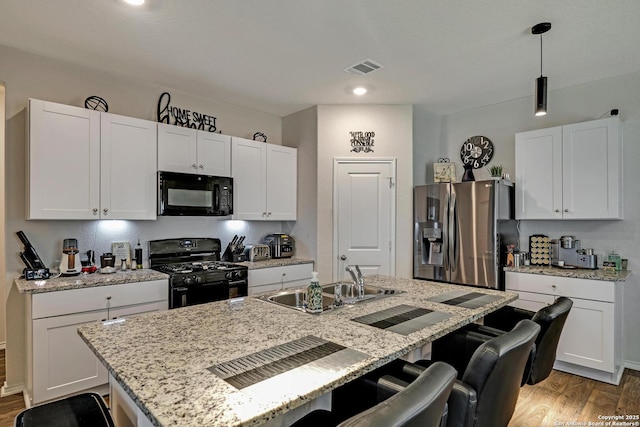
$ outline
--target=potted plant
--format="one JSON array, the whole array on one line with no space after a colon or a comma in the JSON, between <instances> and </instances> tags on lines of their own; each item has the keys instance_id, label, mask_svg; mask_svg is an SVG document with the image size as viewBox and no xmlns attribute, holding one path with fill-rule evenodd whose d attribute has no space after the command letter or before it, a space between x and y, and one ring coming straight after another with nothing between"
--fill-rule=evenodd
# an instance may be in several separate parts
<instances>
[{"instance_id":1,"label":"potted plant","mask_svg":"<svg viewBox=\"0 0 640 427\"><path fill-rule=\"evenodd\" d=\"M503 170L503 166L501 165L497 165L493 166L489 167L491 168L487 168L492 178L501 178L502 176Z\"/></svg>"}]
</instances>

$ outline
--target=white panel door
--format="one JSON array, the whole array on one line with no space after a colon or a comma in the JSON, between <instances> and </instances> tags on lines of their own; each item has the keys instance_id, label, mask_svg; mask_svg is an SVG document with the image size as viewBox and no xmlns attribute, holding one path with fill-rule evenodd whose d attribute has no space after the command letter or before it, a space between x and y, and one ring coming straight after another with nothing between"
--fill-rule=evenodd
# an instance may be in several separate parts
<instances>
[{"instance_id":1,"label":"white panel door","mask_svg":"<svg viewBox=\"0 0 640 427\"><path fill-rule=\"evenodd\" d=\"M38 100L29 99L28 171L27 178L27 219L99 219L100 163L100 113L96 111Z\"/></svg>"},{"instance_id":2,"label":"white panel door","mask_svg":"<svg viewBox=\"0 0 640 427\"><path fill-rule=\"evenodd\" d=\"M231 177L231 136L199 130L197 133L197 158L198 174L214 176L220 176Z\"/></svg>"},{"instance_id":3,"label":"white panel door","mask_svg":"<svg viewBox=\"0 0 640 427\"><path fill-rule=\"evenodd\" d=\"M337 254L334 264L334 280L351 277L344 271L347 266L359 265L364 275L374 274L395 275L395 174L394 161L336 161L334 175L334 237L337 243Z\"/></svg>"},{"instance_id":4,"label":"white panel door","mask_svg":"<svg viewBox=\"0 0 640 427\"><path fill-rule=\"evenodd\" d=\"M285 220L296 220L297 204L297 149L283 146L269 144L267 147L267 182L266 199L267 219L280 221Z\"/></svg>"},{"instance_id":5,"label":"white panel door","mask_svg":"<svg viewBox=\"0 0 640 427\"><path fill-rule=\"evenodd\" d=\"M516 219L562 219L562 127L555 127L535 131L519 133L515 135L515 147L516 157L515 161L516 179L515 187L516 201Z\"/></svg>"},{"instance_id":6,"label":"white panel door","mask_svg":"<svg viewBox=\"0 0 640 427\"><path fill-rule=\"evenodd\" d=\"M101 208L100 217L106 219L156 220L157 195L157 126L156 122L104 113L101 116Z\"/></svg>"},{"instance_id":7,"label":"white panel door","mask_svg":"<svg viewBox=\"0 0 640 427\"><path fill-rule=\"evenodd\" d=\"M232 142L232 176L234 180L233 196L234 200L234 211L233 218L243 220L263 220L267 218L266 203L266 144L246 139L233 137Z\"/></svg>"},{"instance_id":8,"label":"white panel door","mask_svg":"<svg viewBox=\"0 0 640 427\"><path fill-rule=\"evenodd\" d=\"M618 119L614 118L586 122L563 126L563 207L564 219L577 219L592 218L613 219L621 217L619 198L620 190L620 147L617 123Z\"/></svg>"},{"instance_id":9,"label":"white panel door","mask_svg":"<svg viewBox=\"0 0 640 427\"><path fill-rule=\"evenodd\" d=\"M188 128L160 123L158 123L158 135L157 139L158 161L158 170L185 173L197 173L197 134L195 129Z\"/></svg>"}]
</instances>

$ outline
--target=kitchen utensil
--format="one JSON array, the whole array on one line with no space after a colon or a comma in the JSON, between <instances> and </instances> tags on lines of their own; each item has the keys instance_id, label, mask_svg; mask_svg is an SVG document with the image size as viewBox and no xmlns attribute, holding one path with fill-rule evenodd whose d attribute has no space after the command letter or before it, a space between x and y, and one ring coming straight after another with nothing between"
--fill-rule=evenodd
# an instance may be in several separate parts
<instances>
[{"instance_id":1,"label":"kitchen utensil","mask_svg":"<svg viewBox=\"0 0 640 427\"><path fill-rule=\"evenodd\" d=\"M73 238L69 238L63 240L63 252L59 267L61 275L75 275L82 272L82 266L79 254L77 239Z\"/></svg>"},{"instance_id":2,"label":"kitchen utensil","mask_svg":"<svg viewBox=\"0 0 640 427\"><path fill-rule=\"evenodd\" d=\"M239 262L246 261L245 248L242 244L246 237L247 236L241 236L235 235L223 253L222 258L224 261L235 262Z\"/></svg>"}]
</instances>

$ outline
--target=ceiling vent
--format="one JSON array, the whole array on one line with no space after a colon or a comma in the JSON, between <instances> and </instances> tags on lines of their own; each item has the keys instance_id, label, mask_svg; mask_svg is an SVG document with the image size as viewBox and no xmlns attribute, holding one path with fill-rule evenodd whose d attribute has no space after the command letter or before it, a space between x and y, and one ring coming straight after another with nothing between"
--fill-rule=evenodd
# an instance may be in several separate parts
<instances>
[{"instance_id":1,"label":"ceiling vent","mask_svg":"<svg viewBox=\"0 0 640 427\"><path fill-rule=\"evenodd\" d=\"M380 69L384 67L384 66L370 59L366 59L356 64L346 68L343 71L350 74L360 76L371 73Z\"/></svg>"}]
</instances>

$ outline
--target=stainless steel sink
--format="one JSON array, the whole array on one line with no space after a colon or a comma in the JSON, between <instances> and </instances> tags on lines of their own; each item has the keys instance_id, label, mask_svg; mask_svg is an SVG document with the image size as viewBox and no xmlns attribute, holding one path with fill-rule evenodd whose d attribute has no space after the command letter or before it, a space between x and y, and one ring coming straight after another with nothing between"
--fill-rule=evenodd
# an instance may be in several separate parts
<instances>
[{"instance_id":1,"label":"stainless steel sink","mask_svg":"<svg viewBox=\"0 0 640 427\"><path fill-rule=\"evenodd\" d=\"M339 308L345 305L350 305L378 299L402 293L403 291L368 285L365 286L364 298L357 298L357 289L353 283L343 283L340 287L338 303L336 305L336 288L335 284L330 284L322 286L323 292L323 311ZM306 312L306 288L281 291L272 295L262 295L257 297L262 300L304 312Z\"/></svg>"}]
</instances>

